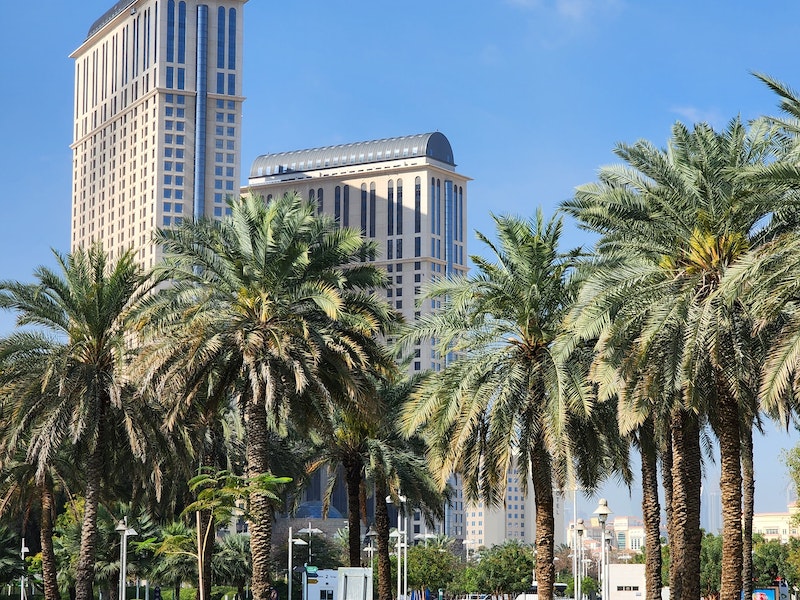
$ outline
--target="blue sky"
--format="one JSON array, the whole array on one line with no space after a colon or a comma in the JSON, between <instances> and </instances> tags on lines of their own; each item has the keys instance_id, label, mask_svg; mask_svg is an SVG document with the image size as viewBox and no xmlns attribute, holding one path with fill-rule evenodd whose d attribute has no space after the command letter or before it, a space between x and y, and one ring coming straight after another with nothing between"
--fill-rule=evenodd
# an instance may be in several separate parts
<instances>
[{"instance_id":1,"label":"blue sky","mask_svg":"<svg viewBox=\"0 0 800 600\"><path fill-rule=\"evenodd\" d=\"M795 40L800 39L800 2L733 0L724 3L677 0L487 0L382 2L354 0L348 2L252 0L245 7L243 176L258 154L441 130L451 141L459 171L475 179L469 185L469 230L492 231L489 212L531 215L540 206L547 215L580 184L593 180L599 166L616 162L611 151L616 142L645 138L663 146L675 120L690 124L703 119L719 128L737 114L746 119L776 112L776 98L749 73L762 71L800 89ZM71 177L70 159L73 65L68 55L81 44L91 23L113 4L115 0L46 0L3 3L4 34L0 38L1 117L0 172L6 193L0 229L0 279L29 279L37 265L53 263L49 248L68 251ZM757 510L784 510L786 500L785 475L778 454L798 438L771 430L768 436L757 440ZM638 514L638 501L609 488L609 503L616 514ZM591 243L567 223L566 246ZM0 334L9 331L13 321L0 315ZM597 502L586 500L589 512Z\"/></svg>"}]
</instances>

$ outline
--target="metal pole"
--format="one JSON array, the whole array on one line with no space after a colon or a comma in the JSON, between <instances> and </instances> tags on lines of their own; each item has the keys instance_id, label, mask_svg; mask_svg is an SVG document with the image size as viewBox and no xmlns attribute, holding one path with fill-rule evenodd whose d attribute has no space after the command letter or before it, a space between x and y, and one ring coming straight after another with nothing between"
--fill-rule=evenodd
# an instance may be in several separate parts
<instances>
[{"instance_id":1,"label":"metal pole","mask_svg":"<svg viewBox=\"0 0 800 600\"><path fill-rule=\"evenodd\" d=\"M292 527L289 527L288 544L288 574L287 578L288 584L288 600L292 600L292 590L293 568L292 561L293 563L293 536Z\"/></svg>"},{"instance_id":2,"label":"metal pole","mask_svg":"<svg viewBox=\"0 0 800 600\"><path fill-rule=\"evenodd\" d=\"M125 547L127 527L127 517L124 517L123 522L124 526L120 533L121 537L120 550L120 562L119 585L119 589L118 596L119 600L125 600L124 591L125 556Z\"/></svg>"},{"instance_id":3,"label":"metal pole","mask_svg":"<svg viewBox=\"0 0 800 600\"><path fill-rule=\"evenodd\" d=\"M21 556L23 564L23 573L20 578L20 600L25 600L26 596L25 591L25 556L29 549L26 546L25 542L25 538L22 538L21 551Z\"/></svg>"},{"instance_id":4,"label":"metal pole","mask_svg":"<svg viewBox=\"0 0 800 600\"><path fill-rule=\"evenodd\" d=\"M403 577L404 581L403 588L404 600L408 600L408 524L408 518L407 511L404 510L403 517L404 528L403 533L404 544L403 549L404 554L403 571Z\"/></svg>"},{"instance_id":5,"label":"metal pole","mask_svg":"<svg viewBox=\"0 0 800 600\"><path fill-rule=\"evenodd\" d=\"M574 545L573 550L573 577L574 581L573 590L573 594L577 600L578 598L578 591L580 587L578 569L577 569L579 562L578 563L577 522L577 484L575 483L573 487L573 541Z\"/></svg>"},{"instance_id":6,"label":"metal pole","mask_svg":"<svg viewBox=\"0 0 800 600\"><path fill-rule=\"evenodd\" d=\"M605 521L601 521L601 570L602 574L601 579L601 594L603 600L608 600L608 597L606 593L606 574L605 570L606 566L605 551Z\"/></svg>"},{"instance_id":7,"label":"metal pole","mask_svg":"<svg viewBox=\"0 0 800 600\"><path fill-rule=\"evenodd\" d=\"M397 552L398 556L397 569L397 600L400 600L401 593L402 571L402 548L401 517L401 504L398 502L397 511L398 509L397 520L397 531L398 535L397 540Z\"/></svg>"}]
</instances>

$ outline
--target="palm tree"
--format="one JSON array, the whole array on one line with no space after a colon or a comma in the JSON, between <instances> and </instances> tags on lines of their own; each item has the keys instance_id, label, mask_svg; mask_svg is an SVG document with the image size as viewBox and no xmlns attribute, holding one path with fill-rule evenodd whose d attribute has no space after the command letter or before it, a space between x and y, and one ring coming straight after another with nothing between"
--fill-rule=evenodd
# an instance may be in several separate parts
<instances>
[{"instance_id":1,"label":"palm tree","mask_svg":"<svg viewBox=\"0 0 800 600\"><path fill-rule=\"evenodd\" d=\"M450 501L450 488L441 491L430 470L426 460L427 442L420 432L407 433L402 431L400 424L402 414L422 376L418 374L411 377L396 369L377 381L376 394L380 404L380 411L373 416L369 434L365 440L364 462L366 475L373 483L374 491L375 523L378 563L378 600L392 600L390 545L390 532L391 528L386 498L390 497L393 503L397 503L401 494L406 498L407 507L414 506L420 509L428 523L443 518L445 505Z\"/></svg>"},{"instance_id":2,"label":"palm tree","mask_svg":"<svg viewBox=\"0 0 800 600\"><path fill-rule=\"evenodd\" d=\"M380 412L380 408L373 404L370 410L365 410L366 406L339 409L332 412L328 423L322 424L317 432L320 437L316 447L315 455L309 464L308 471L312 473L324 467L335 474L340 466L344 474L344 482L347 493L348 534L347 545L349 566L361 566L361 528L362 516L366 518L365 460L367 440L373 428L371 423ZM329 503L337 477L329 477L323 504L326 508Z\"/></svg>"},{"instance_id":3,"label":"palm tree","mask_svg":"<svg viewBox=\"0 0 800 600\"><path fill-rule=\"evenodd\" d=\"M245 587L251 578L251 557L249 536L242 534L231 534L223 537L219 543L219 548L214 554L213 567L216 581L221 584L233 586L237 589L237 600L243 600L245 596Z\"/></svg>"},{"instance_id":4,"label":"palm tree","mask_svg":"<svg viewBox=\"0 0 800 600\"><path fill-rule=\"evenodd\" d=\"M186 221L176 229L159 232L157 238L166 256L159 270L172 284L151 298L141 318L155 323L166 376L201 379L202 374L223 366L218 376L221 388L238 401L246 428L246 459L249 478L256 478L270 471L268 418L279 422L301 413L304 425L312 424L331 397L327 390L335 389L349 402L357 402L368 388L364 374L380 357L374 336L383 333L393 319L387 306L365 290L383 286L383 274L367 261L375 257L376 245L364 241L356 231L338 227L331 218L316 215L316 207L295 194L264 203L260 198L248 197L230 203L232 215L221 223L208 220ZM255 600L266 600L270 576L271 507L269 499L257 494L250 499L250 527L253 562L252 590ZM187 402L193 396L192 386L187 384Z\"/></svg>"},{"instance_id":5,"label":"palm tree","mask_svg":"<svg viewBox=\"0 0 800 600\"><path fill-rule=\"evenodd\" d=\"M158 412L126 398L125 368L130 346L125 322L126 312L149 289L131 253L124 253L116 263L109 263L100 245L64 256L55 252L59 272L41 266L35 273L36 283L0 282L0 308L16 311L18 325L33 325L35 329L17 331L1 341L3 360L18 365L29 364L38 385L19 384L23 394L14 398L8 407L8 417L15 434L6 440L12 447L15 440L26 440L28 459L37 465L37 475L42 477L59 450L68 443L80 448L86 458L83 466L85 503L81 539L81 552L76 574L76 600L91 600L97 533L97 511L112 452L127 448L129 454L142 461L147 456L145 441L154 437L146 427L158 418ZM11 370L11 376L26 378L25 370ZM156 477L159 471L156 462L150 472ZM52 386L58 394L41 393ZM15 385L6 378L5 386Z\"/></svg>"},{"instance_id":6,"label":"palm tree","mask_svg":"<svg viewBox=\"0 0 800 600\"><path fill-rule=\"evenodd\" d=\"M540 213L529 222L513 217L495 217L499 245L478 233L493 255L494 262L475 255L476 275L431 283L423 297L444 299L441 311L422 318L402 339L412 345L417 338L435 339L439 353L458 357L443 370L428 377L405 410L404 424L407 431L423 430L430 440L432 469L441 484L455 471L463 475L465 497L494 504L503 499L507 472L516 466L525 489L531 477L536 505L536 573L540 597L549 600L553 595L554 572L553 559L554 530L553 488L564 485L573 459L583 450L595 458L606 456L606 448L598 445L604 441L595 428L586 426L592 406L590 391L582 382L581 362L561 362L552 350L564 317L578 290L569 275L577 253L559 254L558 245L562 227L559 220L546 221ZM596 471L588 467L574 471L586 488L596 484ZM580 439L567 434L581 430Z\"/></svg>"},{"instance_id":7,"label":"palm tree","mask_svg":"<svg viewBox=\"0 0 800 600\"><path fill-rule=\"evenodd\" d=\"M741 509L741 425L754 415L757 372L763 342L752 336L752 322L742 302L727 303L719 291L726 272L750 250L766 242L793 225L796 200L756 179L742 176L749 170L773 161L776 148L770 127L762 122L747 129L737 117L719 134L706 124L697 124L692 131L679 123L674 126L668 148L661 151L645 141L618 145L615 152L628 165L601 169L599 183L582 186L563 209L578 219L580 226L600 234L597 259L583 288L576 323L586 339L599 338L597 362L616 372L625 431L639 426L653 407L672 415L673 569L687 568L671 579L671 594L680 599L699 596L699 433L705 417L719 440L724 534L722 600L738 599L741 588L742 556Z\"/></svg>"},{"instance_id":8,"label":"palm tree","mask_svg":"<svg viewBox=\"0 0 800 600\"><path fill-rule=\"evenodd\" d=\"M53 544L54 524L56 512L56 486L64 481L60 475L70 469L63 460L53 461L51 468L41 476L36 476L36 466L25 461L24 453L19 453L24 455L0 462L0 516L6 516L10 513L22 514L27 518L31 511L39 514L39 535L42 557L42 583L46 600L57 600L59 596L57 577L57 568Z\"/></svg>"}]
</instances>

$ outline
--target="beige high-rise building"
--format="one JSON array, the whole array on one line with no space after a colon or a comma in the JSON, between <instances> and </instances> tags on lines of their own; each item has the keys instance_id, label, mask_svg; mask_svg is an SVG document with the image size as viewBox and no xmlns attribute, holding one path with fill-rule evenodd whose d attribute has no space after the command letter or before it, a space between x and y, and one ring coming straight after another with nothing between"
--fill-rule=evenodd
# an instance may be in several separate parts
<instances>
[{"instance_id":1,"label":"beige high-rise building","mask_svg":"<svg viewBox=\"0 0 800 600\"><path fill-rule=\"evenodd\" d=\"M380 290L388 302L410 322L440 306L440 301L426 301L418 306L422 286L436 278L465 275L467 271L467 177L458 173L451 144L441 132L421 134L259 156L252 163L248 184L241 192L259 195L267 201L290 191L317 202L318 212L330 215L343 226L356 228L379 245L379 255L375 263L386 271L388 283L386 290ZM462 540L465 534L463 504L458 477L452 477L455 499L445 509L445 520L429 530L418 510L409 510L408 529L409 539L413 544L437 532ZM416 347L409 369L413 372L441 370L449 357L438 355L427 342ZM309 506L321 498L322 481L317 481L305 492ZM333 505L345 514L346 500L341 485L339 491L334 490Z\"/></svg>"},{"instance_id":2,"label":"beige high-rise building","mask_svg":"<svg viewBox=\"0 0 800 600\"><path fill-rule=\"evenodd\" d=\"M242 84L243 0L119 0L91 26L84 42L70 55L75 61L74 128L73 133L72 250L100 241L113 258L133 247L140 263L149 268L158 260L158 251L151 243L154 229L180 223L186 216L222 217L225 212L225 197L238 194L240 175Z\"/></svg>"},{"instance_id":3,"label":"beige high-rise building","mask_svg":"<svg viewBox=\"0 0 800 600\"><path fill-rule=\"evenodd\" d=\"M417 306L422 285L436 278L466 274L467 184L469 178L456 172L453 151L448 139L440 132L430 133L258 156L252 164L248 186L241 192L258 194L266 200L294 191L317 202L319 212L331 215L343 226L359 229L364 236L377 242L380 250L377 264L386 270L389 284L384 293L388 302L410 322L441 305L437 299ZM447 357L438 356L428 344L417 348L411 366L411 371L441 370Z\"/></svg>"},{"instance_id":4,"label":"beige high-rise building","mask_svg":"<svg viewBox=\"0 0 800 600\"><path fill-rule=\"evenodd\" d=\"M472 503L466 503L465 512L466 528L466 543L470 552L481 547L490 547L501 544L508 540L515 540L522 543L531 544L535 543L536 526L536 510L532 479L528 477L527 486L528 494L523 493L521 474L515 463L507 472L505 495L502 505L489 508L483 501ZM555 545L565 543L564 524L564 498L560 493L553 491L553 506Z\"/></svg>"}]
</instances>

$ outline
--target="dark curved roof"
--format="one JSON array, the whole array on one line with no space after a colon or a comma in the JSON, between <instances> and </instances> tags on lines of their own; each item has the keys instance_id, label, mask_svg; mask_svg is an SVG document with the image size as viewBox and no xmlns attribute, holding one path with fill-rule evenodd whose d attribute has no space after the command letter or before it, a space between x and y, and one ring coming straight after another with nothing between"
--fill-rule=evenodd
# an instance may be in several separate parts
<instances>
[{"instance_id":1,"label":"dark curved roof","mask_svg":"<svg viewBox=\"0 0 800 600\"><path fill-rule=\"evenodd\" d=\"M135 3L136 0L119 0L114 6L103 14L100 18L95 21L89 29L87 36L87 39L91 37L105 25L127 9L130 5Z\"/></svg>"},{"instance_id":2,"label":"dark curved roof","mask_svg":"<svg viewBox=\"0 0 800 600\"><path fill-rule=\"evenodd\" d=\"M369 163L373 163L399 159L426 156L455 167L452 148L447 138L440 132L428 133L295 151L261 155L253 161L250 173L251 178L277 174Z\"/></svg>"}]
</instances>

